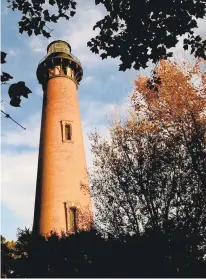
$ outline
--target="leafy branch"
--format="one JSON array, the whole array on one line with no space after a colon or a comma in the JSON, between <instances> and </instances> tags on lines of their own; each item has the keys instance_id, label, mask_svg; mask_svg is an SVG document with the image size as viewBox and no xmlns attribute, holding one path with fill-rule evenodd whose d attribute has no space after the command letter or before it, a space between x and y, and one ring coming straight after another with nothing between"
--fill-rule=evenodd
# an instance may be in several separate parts
<instances>
[{"instance_id":1,"label":"leafy branch","mask_svg":"<svg viewBox=\"0 0 206 279\"><path fill-rule=\"evenodd\" d=\"M57 5L58 10L57 14L51 14L49 10L47 9L44 10L42 6L45 1L40 0L38 1L33 0L29 1L16 0L10 1L12 0L7 0L8 4L8 8L12 9L13 11L16 10L20 11L22 13L22 17L18 24L19 24L19 33L27 32L30 37L33 33L37 35L43 34L42 35L47 38L51 37L50 33L54 30L49 28L45 23L50 22L56 23L61 18L65 18L68 20L75 15L76 5L76 1L72 0L59 0L57 1L53 0L49 0L48 3L51 6ZM70 11L69 16L68 16L67 12ZM45 29L46 27L49 31L49 32Z\"/></svg>"},{"instance_id":2,"label":"leafy branch","mask_svg":"<svg viewBox=\"0 0 206 279\"><path fill-rule=\"evenodd\" d=\"M21 100L21 96L25 97L23 98L28 98L28 94L32 93L30 89L29 88L25 86L25 82L24 81L20 81L17 83L9 84L8 94L10 98L10 105L16 107L20 107ZM3 85L8 84L7 82L13 78L14 77L9 74L10 73L2 72L1 77L1 81ZM5 113L5 117L10 119L22 128L26 130L27 129L23 127L8 114L2 110L1 111L4 115ZM1 52L1 64L7 63L5 59L7 54L5 52ZM3 101L2 99L1 103Z\"/></svg>"}]
</instances>

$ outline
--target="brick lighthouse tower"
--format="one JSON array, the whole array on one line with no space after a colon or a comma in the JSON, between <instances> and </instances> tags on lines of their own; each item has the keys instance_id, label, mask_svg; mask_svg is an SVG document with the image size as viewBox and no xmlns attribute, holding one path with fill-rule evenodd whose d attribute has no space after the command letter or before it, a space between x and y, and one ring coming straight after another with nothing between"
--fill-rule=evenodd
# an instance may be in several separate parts
<instances>
[{"instance_id":1,"label":"brick lighthouse tower","mask_svg":"<svg viewBox=\"0 0 206 279\"><path fill-rule=\"evenodd\" d=\"M78 100L77 89L79 83L83 75L82 67L80 63L71 53L71 46L66 42L58 40L49 44L47 50L47 55L40 63L37 69L37 77L44 91L41 128L38 165L34 217L33 232L42 235L47 235L52 231L70 233L83 229L88 229L92 223L92 211L90 194L82 189L82 185L88 185L86 165L80 115Z\"/></svg>"}]
</instances>

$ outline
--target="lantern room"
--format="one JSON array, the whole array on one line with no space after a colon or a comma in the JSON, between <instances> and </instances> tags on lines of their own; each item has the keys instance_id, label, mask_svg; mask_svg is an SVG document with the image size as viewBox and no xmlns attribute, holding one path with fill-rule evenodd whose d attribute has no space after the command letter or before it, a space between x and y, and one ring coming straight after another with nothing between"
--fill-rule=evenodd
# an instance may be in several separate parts
<instances>
[{"instance_id":1,"label":"lantern room","mask_svg":"<svg viewBox=\"0 0 206 279\"><path fill-rule=\"evenodd\" d=\"M71 79L76 83L77 87L82 78L83 74L83 70L80 62L76 57L72 55L71 51L71 47L67 42L59 40L58 40L49 44L47 50L47 55L40 62L37 69L37 77L39 81L39 83L45 86L49 79L52 78L59 76L64 77L66 77Z\"/></svg>"}]
</instances>

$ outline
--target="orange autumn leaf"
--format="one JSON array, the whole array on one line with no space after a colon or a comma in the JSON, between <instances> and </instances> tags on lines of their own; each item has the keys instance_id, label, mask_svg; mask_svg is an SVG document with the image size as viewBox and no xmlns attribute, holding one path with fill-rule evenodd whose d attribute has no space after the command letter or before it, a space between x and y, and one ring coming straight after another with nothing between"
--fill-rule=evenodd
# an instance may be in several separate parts
<instances>
[{"instance_id":1,"label":"orange autumn leaf","mask_svg":"<svg viewBox=\"0 0 206 279\"><path fill-rule=\"evenodd\" d=\"M183 123L187 122L195 117L196 121L205 122L205 117L203 113L206 107L205 78L205 74L201 75L201 71L199 65L195 64L192 68L187 71L182 69L178 63L169 61L162 60L156 68L155 71L155 76L160 78L160 83L155 85L156 91L148 86L149 77L140 77L135 81L136 89L131 98L134 110L139 114L144 113L148 119L152 118L153 122L157 124L164 122L165 126L174 123L174 122ZM202 90L197 90L191 80L191 79L194 74L198 75L198 79L202 79ZM144 107L140 110L139 101L139 96L144 97Z\"/></svg>"}]
</instances>

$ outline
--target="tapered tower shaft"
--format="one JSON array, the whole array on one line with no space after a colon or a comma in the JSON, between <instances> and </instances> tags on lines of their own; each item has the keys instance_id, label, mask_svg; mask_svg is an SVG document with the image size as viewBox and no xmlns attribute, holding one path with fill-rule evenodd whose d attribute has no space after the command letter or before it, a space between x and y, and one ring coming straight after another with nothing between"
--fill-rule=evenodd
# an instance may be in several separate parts
<instances>
[{"instance_id":1,"label":"tapered tower shaft","mask_svg":"<svg viewBox=\"0 0 206 279\"><path fill-rule=\"evenodd\" d=\"M33 232L43 235L49 234L52 230L58 233L65 232L74 232L75 230L88 229L92 223L92 216L91 201L89 192L81 189L88 185L86 164L78 99L77 90L78 84L82 77L82 68L80 62L70 54L71 50L70 45L62 41L55 41L48 46L48 55L39 65L37 71L38 80L42 84L44 93L42 115L38 165Z\"/></svg>"}]
</instances>

